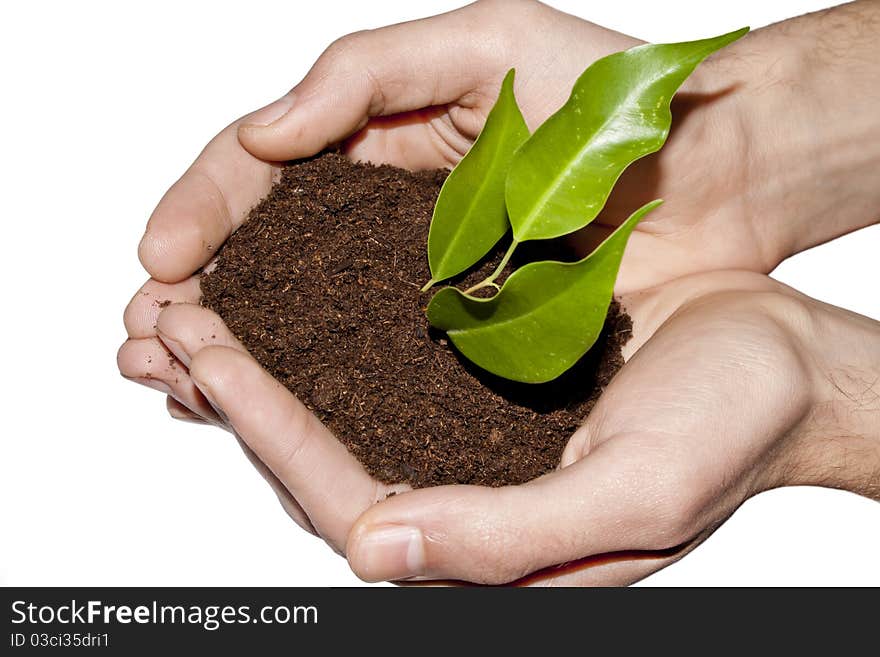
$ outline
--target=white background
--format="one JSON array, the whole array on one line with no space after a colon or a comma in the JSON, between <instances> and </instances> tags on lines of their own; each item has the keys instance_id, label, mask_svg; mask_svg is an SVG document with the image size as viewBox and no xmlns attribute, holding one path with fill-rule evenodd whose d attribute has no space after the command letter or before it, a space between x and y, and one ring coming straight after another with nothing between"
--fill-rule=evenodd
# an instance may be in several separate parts
<instances>
[{"instance_id":1,"label":"white background","mask_svg":"<svg viewBox=\"0 0 880 657\"><path fill-rule=\"evenodd\" d=\"M326 44L346 32L426 15L455 7L456 1L239 2L68 3L5 3L0 11L2 225L0 252L2 279L2 452L0 456L0 583L12 585L358 585L341 558L290 522L230 436L215 429L172 422L158 393L125 382L116 372L115 353L124 336L121 317L124 305L146 277L136 258L136 246L153 205L210 138L232 119L282 94L301 77ZM787 488L752 499L699 550L646 582L658 585L880 584L880 504L838 491ZM558 1L555 5L609 27L653 41L675 41L721 33L747 23L753 28L825 5L828 0L708 2ZM814 296L879 319L880 226L786 261L775 276Z\"/></svg>"}]
</instances>

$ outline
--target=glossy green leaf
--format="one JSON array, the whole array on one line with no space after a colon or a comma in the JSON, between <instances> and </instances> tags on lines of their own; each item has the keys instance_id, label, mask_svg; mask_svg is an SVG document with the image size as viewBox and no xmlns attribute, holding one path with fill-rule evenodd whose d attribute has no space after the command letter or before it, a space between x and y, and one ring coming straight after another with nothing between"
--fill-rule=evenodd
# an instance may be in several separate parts
<instances>
[{"instance_id":1,"label":"glossy green leaf","mask_svg":"<svg viewBox=\"0 0 880 657\"><path fill-rule=\"evenodd\" d=\"M515 99L513 90L514 70L510 69L504 79L498 99L489 114L483 129L473 146L446 179L435 205L428 240L428 254L432 283L449 278L469 268L482 258L509 229L505 203L505 181L514 152L530 135Z\"/></svg>"},{"instance_id":2,"label":"glossy green leaf","mask_svg":"<svg viewBox=\"0 0 880 657\"><path fill-rule=\"evenodd\" d=\"M548 261L530 263L514 272L495 296L489 299L480 299L469 296L452 287L443 288L434 295L427 309L430 324L444 331L463 355L482 368L502 377L526 383L541 383L554 379L575 364L596 341L604 324L618 270L628 238L639 220L663 201L655 200L636 211L590 255L575 263Z\"/></svg>"},{"instance_id":3,"label":"glossy green leaf","mask_svg":"<svg viewBox=\"0 0 880 657\"><path fill-rule=\"evenodd\" d=\"M598 215L621 173L630 163L661 148L669 133L671 121L670 103L675 92L701 61L713 52L741 37L749 30L745 28L718 37L691 42L641 46L600 59L590 66L575 83L571 96L562 108L541 125L515 155L507 178L506 201L515 239L519 241L557 237L582 228Z\"/></svg>"}]
</instances>

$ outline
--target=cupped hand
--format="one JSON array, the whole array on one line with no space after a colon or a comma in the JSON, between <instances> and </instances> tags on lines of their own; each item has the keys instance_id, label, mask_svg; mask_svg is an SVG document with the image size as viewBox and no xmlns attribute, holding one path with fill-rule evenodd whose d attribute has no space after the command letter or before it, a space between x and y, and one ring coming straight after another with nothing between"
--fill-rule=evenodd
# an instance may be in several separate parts
<instances>
[{"instance_id":1,"label":"cupped hand","mask_svg":"<svg viewBox=\"0 0 880 657\"><path fill-rule=\"evenodd\" d=\"M846 410L872 372L852 370L852 363L880 363L878 323L809 299L768 278L744 272L697 275L621 299L634 320L634 338L626 348L628 360L583 425L571 438L558 470L526 484L508 487L446 486L416 490L383 484L369 477L362 467L298 400L256 364L213 313L190 303L172 304L158 318L158 336L184 366L164 381L184 404L198 391L209 401L208 419L233 430L272 484L292 518L346 556L355 573L367 580L450 579L482 583L583 584L626 584L674 562L700 543L750 496L781 485L816 484L843 487L877 497L876 482L880 473L880 437L843 442L843 437L864 435L857 427L845 426ZM841 456L858 466L836 467Z\"/></svg>"},{"instance_id":2,"label":"cupped hand","mask_svg":"<svg viewBox=\"0 0 880 657\"><path fill-rule=\"evenodd\" d=\"M348 35L330 45L302 81L281 99L232 123L215 138L159 203L149 223L138 253L152 277L163 282L179 282L203 265L270 187L282 161L310 156L329 146L344 142L346 152L355 159L384 162L411 169L449 167L460 159L480 131L508 68L517 67L517 90L523 110L533 127L562 104L581 69L601 56L635 45L638 41L528 0L506 1L493 0L479 2L440 16Z\"/></svg>"},{"instance_id":3,"label":"cupped hand","mask_svg":"<svg viewBox=\"0 0 880 657\"><path fill-rule=\"evenodd\" d=\"M329 46L304 79L281 99L231 124L216 137L162 199L151 218L139 248L140 259L154 280L179 283L206 263L269 188L279 171L278 162L312 155L338 142L352 158L416 169L454 166L478 134L509 67L517 70L515 91L532 130L564 103L577 76L596 58L637 45L639 41L529 0L486 0L440 16L348 35ZM651 286L683 274L710 269L743 268L764 271L776 264L772 245L761 239L743 213L745 174L749 163L743 156L744 134L733 92L737 84L724 66L712 71L713 57L689 79L674 105L675 126L664 150L633 165L623 176L605 211L582 236L592 246L644 202L663 197L667 203L643 222L631 242L618 284L619 292Z\"/></svg>"}]
</instances>

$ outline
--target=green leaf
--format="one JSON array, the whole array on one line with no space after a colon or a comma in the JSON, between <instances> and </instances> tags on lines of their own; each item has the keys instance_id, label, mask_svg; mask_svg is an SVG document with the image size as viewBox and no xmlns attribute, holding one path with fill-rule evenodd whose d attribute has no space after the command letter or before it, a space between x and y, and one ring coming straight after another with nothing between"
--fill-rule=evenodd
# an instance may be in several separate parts
<instances>
[{"instance_id":1,"label":"green leaf","mask_svg":"<svg viewBox=\"0 0 880 657\"><path fill-rule=\"evenodd\" d=\"M514 152L529 136L528 128L517 105L513 91L514 70L510 69L503 81L498 99L489 114L483 129L473 146L446 179L435 205L428 240L428 255L432 281L426 288L435 282L449 278L469 268L482 258L509 229L505 203L505 181Z\"/></svg>"},{"instance_id":2,"label":"green leaf","mask_svg":"<svg viewBox=\"0 0 880 657\"><path fill-rule=\"evenodd\" d=\"M655 200L638 209L591 254L576 263L549 261L531 263L520 268L509 277L498 294L487 300L469 296L452 287L443 288L433 296L427 310L430 323L445 332L463 355L482 368L502 377L526 383L541 383L554 379L575 364L595 342L601 332L612 296L614 284L627 241L635 225L663 201Z\"/></svg>"},{"instance_id":3,"label":"green leaf","mask_svg":"<svg viewBox=\"0 0 880 657\"><path fill-rule=\"evenodd\" d=\"M590 66L575 83L571 96L562 108L548 119L518 151L511 165L506 184L506 201L515 240L520 241L558 237L582 228L598 215L621 173L630 163L661 148L669 133L671 121L670 102L678 88L705 57L746 34L748 27L718 37L691 42L641 46L600 59Z\"/></svg>"}]
</instances>

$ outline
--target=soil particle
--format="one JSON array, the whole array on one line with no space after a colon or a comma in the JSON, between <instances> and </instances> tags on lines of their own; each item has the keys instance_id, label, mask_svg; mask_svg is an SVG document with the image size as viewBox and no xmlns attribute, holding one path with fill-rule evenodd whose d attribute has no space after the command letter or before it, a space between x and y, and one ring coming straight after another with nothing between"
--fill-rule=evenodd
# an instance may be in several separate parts
<instances>
[{"instance_id":1,"label":"soil particle","mask_svg":"<svg viewBox=\"0 0 880 657\"><path fill-rule=\"evenodd\" d=\"M631 321L615 301L612 305L604 332L591 352L561 378L543 385L518 384L489 375L462 358L444 336L428 326L424 310L432 292L418 293L429 276L425 245L433 206L446 171L410 172L392 167L353 163L339 154L329 153L285 166L279 182L220 250L215 268L201 278L202 304L216 311L259 362L305 403L339 438L372 475L386 482L408 482L417 487L454 483L497 486L524 482L556 468L567 440L589 412L603 388L623 363L620 349L630 337ZM503 244L464 283L481 280L503 253Z\"/></svg>"}]
</instances>

